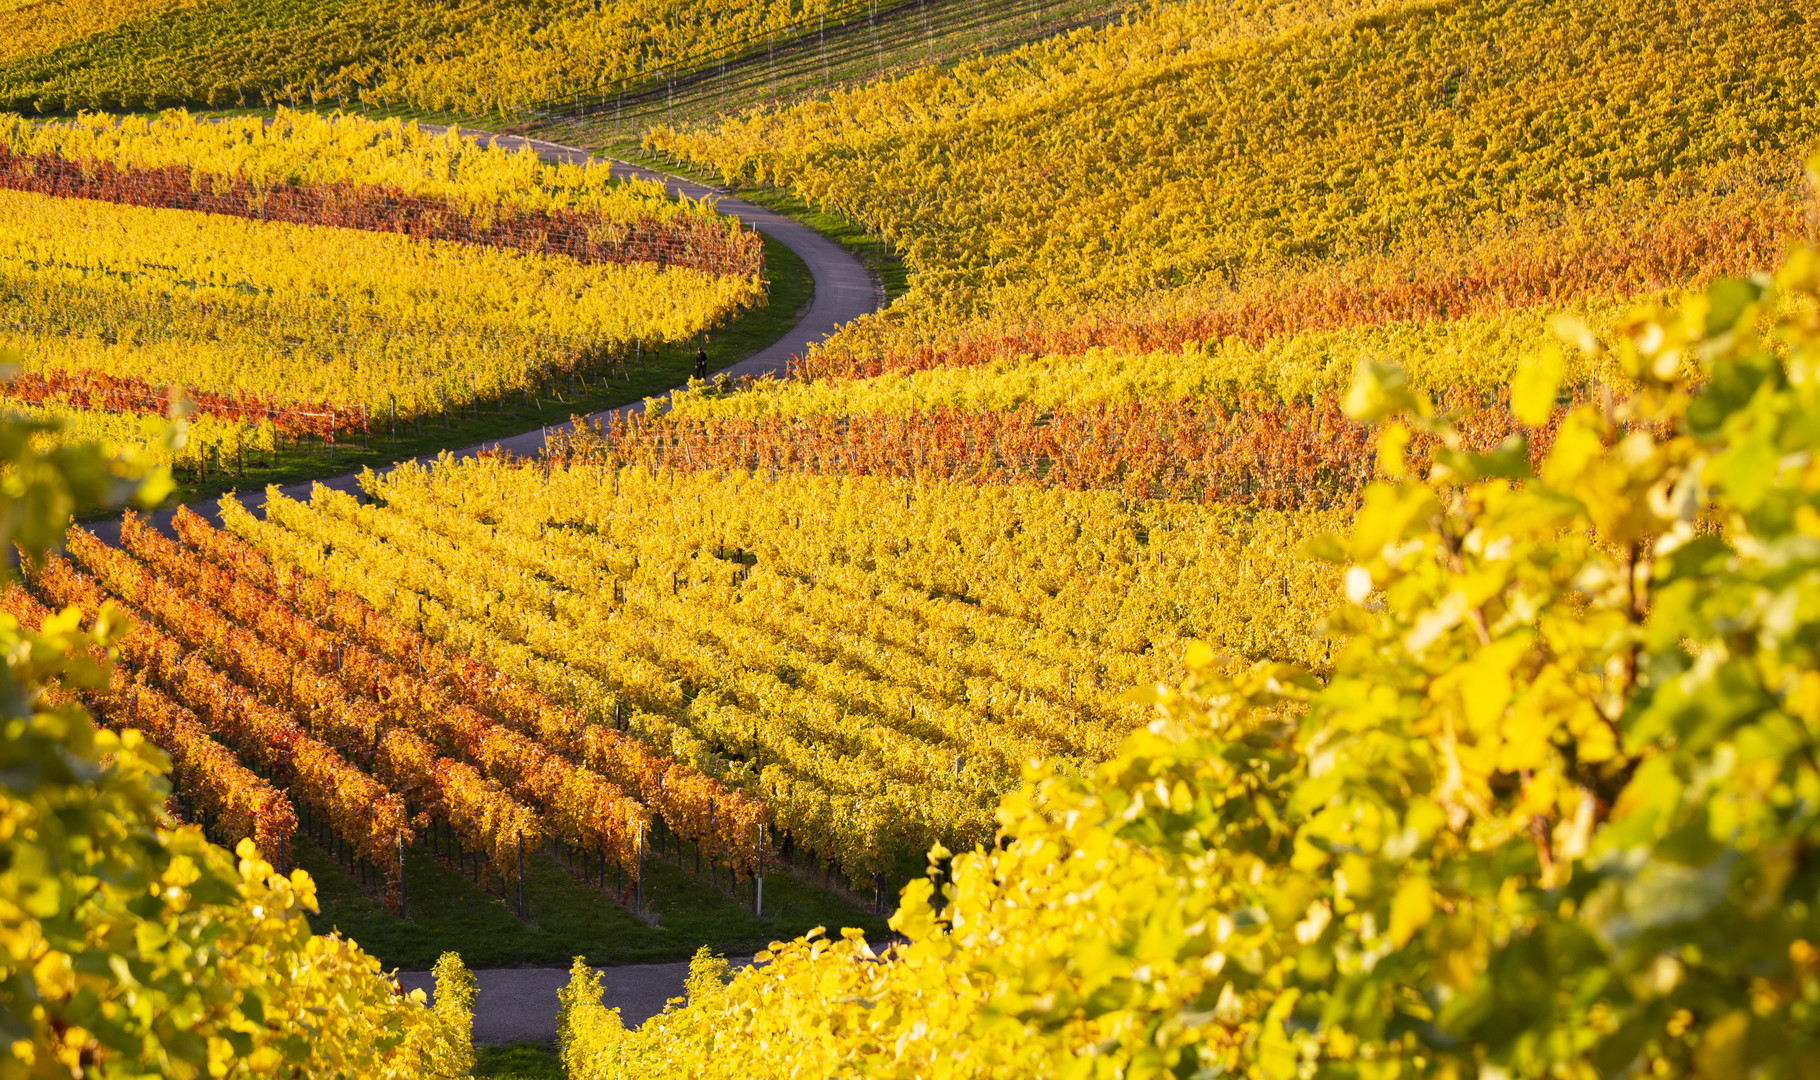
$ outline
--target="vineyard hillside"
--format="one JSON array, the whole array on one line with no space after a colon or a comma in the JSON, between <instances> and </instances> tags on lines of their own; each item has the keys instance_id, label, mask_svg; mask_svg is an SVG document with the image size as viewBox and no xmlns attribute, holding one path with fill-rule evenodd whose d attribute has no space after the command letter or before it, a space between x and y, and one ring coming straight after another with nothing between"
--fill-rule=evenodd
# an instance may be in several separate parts
<instances>
[{"instance_id":1,"label":"vineyard hillside","mask_svg":"<svg viewBox=\"0 0 1820 1080\"><path fill-rule=\"evenodd\" d=\"M1113 0L657 3L652 0L0 0L0 445L0 518L24 554L0 589L11 679L0 823L24 844L0 860L0 979L9 1027L0 1075L513 1075L521 1060L576 1079L787 1076L1530 1080L1612 1076L1820 1080L1820 356L1820 16L1795 0ZM474 1049L472 1017L536 1016L518 1035L554 1045ZM378 965L437 970L434 999L403 997ZM642 961L673 961L668 1007L631 1027L653 985ZM215 965L194 985L168 973L186 949ZM507 1000L505 986L552 985L574 963L561 996Z\"/></svg>"},{"instance_id":2,"label":"vineyard hillside","mask_svg":"<svg viewBox=\"0 0 1820 1080\"><path fill-rule=\"evenodd\" d=\"M816 372L869 371L1027 352L1008 321L1042 344L1180 342L1331 328L1353 306L1352 321L1430 320L1466 311L1635 295L1739 265L1767 269L1788 237L1807 232L1800 160L1815 138L1817 22L1800 3L1644 1L1594 7L1555 0L1475 0L1459 3L1174 4L1103 31L1079 31L1008 55L914 74L712 126L653 130L647 145L733 182L786 186L812 202L863 224L903 251L913 273L911 298L826 347ZM923 353L959 334L936 361Z\"/></svg>"},{"instance_id":3,"label":"vineyard hillside","mask_svg":"<svg viewBox=\"0 0 1820 1080\"><path fill-rule=\"evenodd\" d=\"M807 0L787 4L754 0L687 5L647 0L363 0L100 0L32 0L0 11L0 108L42 115L92 110L150 110L177 105L208 109L359 108L526 120L556 116L604 122L635 136L656 115L675 121L680 91L682 116L711 116L754 101L784 98L976 53L1014 47L1072 26L1112 18L1137 5L1128 0L1059 0L1002 6L975 0Z\"/></svg>"}]
</instances>

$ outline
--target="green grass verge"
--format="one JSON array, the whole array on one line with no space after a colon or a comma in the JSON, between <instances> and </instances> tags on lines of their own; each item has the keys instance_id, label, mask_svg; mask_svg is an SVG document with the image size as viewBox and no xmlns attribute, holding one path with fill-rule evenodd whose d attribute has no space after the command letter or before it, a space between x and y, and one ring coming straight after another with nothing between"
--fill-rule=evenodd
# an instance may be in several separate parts
<instances>
[{"instance_id":1,"label":"green grass verge","mask_svg":"<svg viewBox=\"0 0 1820 1080\"><path fill-rule=\"evenodd\" d=\"M636 149L612 152L621 160L721 189L731 197L765 207L800 222L850 252L884 285L887 304L908 291L910 270L898 251L854 222L816 206L792 190L765 186L723 186L721 179ZM600 148L590 148L595 152L609 152Z\"/></svg>"},{"instance_id":2,"label":"green grass verge","mask_svg":"<svg viewBox=\"0 0 1820 1080\"><path fill-rule=\"evenodd\" d=\"M522 1042L499 1046L477 1047L475 1067L472 1076L478 1080L563 1080L565 1073L556 1052L546 1044L534 1042Z\"/></svg>"},{"instance_id":3,"label":"green grass verge","mask_svg":"<svg viewBox=\"0 0 1820 1080\"><path fill-rule=\"evenodd\" d=\"M405 855L405 918L397 918L359 884L359 879L306 836L296 837L297 862L316 881L320 913L309 920L318 933L337 928L391 968L427 971L444 951L457 951L470 968L567 967L578 954L597 966L687 960L703 944L727 956L751 955L775 940L794 938L817 926L864 928L870 940L883 941L890 932L883 918L858 909L833 894L788 875L772 873L765 878L765 917L754 916L750 880L728 892L726 870L719 871L720 889L692 873L692 862L679 869L673 858L651 854L646 863L646 901L653 920L640 919L593 884L582 882L543 851L527 852L525 920L516 916L514 902L481 888L420 842Z\"/></svg>"},{"instance_id":4,"label":"green grass verge","mask_svg":"<svg viewBox=\"0 0 1820 1080\"><path fill-rule=\"evenodd\" d=\"M233 490L255 491L269 484L285 484L340 475L367 467L379 468L408 459L563 423L573 414L587 414L635 402L686 383L694 368L694 347L674 346L646 355L644 364L631 366L630 379L610 378L569 389L567 382L558 383L556 396L539 401L512 399L482 408L478 418L467 412L452 416L447 429L440 418L423 420L421 435L414 424L400 421L396 438L389 436L383 417L374 422L375 433L367 448L355 443L336 446L332 455L320 447L286 446L268 463L248 462L243 474L230 462L225 472L212 469L203 477L187 471L176 474L178 488L166 505L190 503ZM715 372L758 352L787 333L813 299L814 281L802 259L779 242L765 237L765 255L770 287L769 302L710 335L704 346ZM110 511L95 511L87 519L111 516Z\"/></svg>"}]
</instances>

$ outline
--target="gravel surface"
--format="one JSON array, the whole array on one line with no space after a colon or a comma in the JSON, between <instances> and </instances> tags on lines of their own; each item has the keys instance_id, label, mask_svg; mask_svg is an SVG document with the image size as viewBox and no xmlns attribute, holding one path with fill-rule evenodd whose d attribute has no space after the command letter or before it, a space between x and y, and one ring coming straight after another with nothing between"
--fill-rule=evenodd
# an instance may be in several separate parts
<instances>
[{"instance_id":1,"label":"gravel surface","mask_svg":"<svg viewBox=\"0 0 1820 1080\"><path fill-rule=\"evenodd\" d=\"M499 969L475 971L479 991L474 1004L473 1038L477 1045L503 1045L522 1041L555 1042L559 991L571 978L565 969ZM620 1008L622 1021L629 1027L636 1027L662 1011L667 1000L681 996L689 966L688 962L638 965L597 969L604 975L606 1006ZM400 972L397 978L405 990L422 988L433 1000L434 980L430 972ZM751 964L750 958L731 960L735 968Z\"/></svg>"}]
</instances>

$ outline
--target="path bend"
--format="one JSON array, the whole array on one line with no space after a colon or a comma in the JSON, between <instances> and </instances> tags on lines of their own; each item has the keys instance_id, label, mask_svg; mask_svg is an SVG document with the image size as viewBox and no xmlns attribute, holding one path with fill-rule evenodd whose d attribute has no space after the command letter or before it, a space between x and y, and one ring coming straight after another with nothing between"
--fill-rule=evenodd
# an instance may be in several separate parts
<instances>
[{"instance_id":1,"label":"path bend","mask_svg":"<svg viewBox=\"0 0 1820 1080\"><path fill-rule=\"evenodd\" d=\"M547 162L572 164L608 160L615 176L661 181L671 193L696 199L715 198L719 210L772 237L799 256L811 272L814 288L810 306L789 331L768 346L720 371L736 377L783 373L792 358L805 353L849 321L879 309L879 293L869 272L852 254L805 225L769 209L722 195L720 189L612 159L598 159L584 150L542 140L464 128L460 132L487 145L515 151L527 147ZM569 430L571 421L448 451L458 458L471 457L488 450L505 450L525 457L542 452L546 432ZM350 493L358 489L358 472L282 485L280 491L291 499L307 499L315 484ZM84 526L102 540L118 544L121 518L112 517ZM169 534L176 507L146 514L150 524ZM192 511L219 525L219 512L213 498L188 505ZM592 414L586 419L599 420L613 413L642 409L642 401ZM375 471L384 472L403 464L434 462L441 452L398 462ZM422 124L424 131L443 132L447 127ZM263 506L249 508L263 514Z\"/></svg>"}]
</instances>

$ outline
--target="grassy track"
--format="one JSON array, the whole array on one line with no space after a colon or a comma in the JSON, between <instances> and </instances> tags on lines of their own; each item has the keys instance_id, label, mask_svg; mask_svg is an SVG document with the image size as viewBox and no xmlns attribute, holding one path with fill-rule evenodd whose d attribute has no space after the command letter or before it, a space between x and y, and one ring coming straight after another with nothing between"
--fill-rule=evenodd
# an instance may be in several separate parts
<instances>
[{"instance_id":1,"label":"grassy track","mask_svg":"<svg viewBox=\"0 0 1820 1080\"><path fill-rule=\"evenodd\" d=\"M861 911L824 890L782 873L766 875L764 918L753 916L751 881L730 888L723 868L717 888L695 874L686 854L680 868L674 859L652 854L646 864L646 901L654 920L641 920L594 885L582 881L546 852L527 853L526 919L517 918L514 899L486 891L421 842L407 853L405 864L406 919L395 918L336 860L306 837L297 837L297 861L316 881L321 912L310 920L318 933L337 928L391 968L426 971L443 951L456 951L470 968L565 967L579 954L597 965L687 960L702 944L726 955L749 955L775 940L793 938L816 926L864 928L870 940L882 940L889 934L883 918Z\"/></svg>"},{"instance_id":2,"label":"grassy track","mask_svg":"<svg viewBox=\"0 0 1820 1080\"><path fill-rule=\"evenodd\" d=\"M475 1068L472 1074L477 1080L562 1080L565 1075L560 1060L551 1048L541 1043L525 1042L495 1047L477 1047Z\"/></svg>"}]
</instances>

